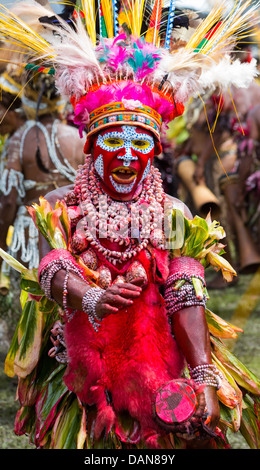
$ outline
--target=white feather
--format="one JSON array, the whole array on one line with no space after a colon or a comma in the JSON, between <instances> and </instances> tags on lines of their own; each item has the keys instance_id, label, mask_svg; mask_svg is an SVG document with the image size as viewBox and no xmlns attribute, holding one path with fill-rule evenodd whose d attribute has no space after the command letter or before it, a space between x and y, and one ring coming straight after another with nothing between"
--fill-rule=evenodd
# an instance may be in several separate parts
<instances>
[{"instance_id":1,"label":"white feather","mask_svg":"<svg viewBox=\"0 0 260 470\"><path fill-rule=\"evenodd\" d=\"M203 64L206 58L201 54L195 54L192 50L181 48L176 51L172 53L163 53L162 58L159 63L158 68L166 73L169 73L175 71L182 70L186 69L199 70Z\"/></svg>"},{"instance_id":2,"label":"white feather","mask_svg":"<svg viewBox=\"0 0 260 470\"><path fill-rule=\"evenodd\" d=\"M75 21L76 32L66 22L59 19L63 29L50 25L46 25L46 29L52 29L58 35L60 35L62 40L55 45L57 55L55 59L56 65L71 66L79 66L94 67L100 70L100 67L91 41L80 18Z\"/></svg>"},{"instance_id":3,"label":"white feather","mask_svg":"<svg viewBox=\"0 0 260 470\"><path fill-rule=\"evenodd\" d=\"M54 11L49 7L51 6L46 7L39 4L37 1L33 0L29 0L25 1L22 1L18 3L13 7L10 10L22 20L28 24L32 24L36 25L39 24L39 20L38 22L39 17L46 16L55 15Z\"/></svg>"},{"instance_id":4,"label":"white feather","mask_svg":"<svg viewBox=\"0 0 260 470\"><path fill-rule=\"evenodd\" d=\"M60 41L56 40L56 44L52 43L56 53L56 56L54 60L56 64L56 84L59 91L62 95L69 96L73 94L77 97L79 97L87 91L94 78L102 74L101 68L91 41L80 19L75 23L76 31L72 30L71 27L66 24L62 23L63 28L61 33L61 29L50 27L57 32L62 34L62 40Z\"/></svg>"},{"instance_id":5,"label":"white feather","mask_svg":"<svg viewBox=\"0 0 260 470\"><path fill-rule=\"evenodd\" d=\"M202 94L210 90L213 91L217 89L224 90L232 85L238 88L247 88L258 74L256 60L254 59L249 63L241 63L238 59L232 62L230 56L226 55L221 57L217 55L213 59L202 54L195 54L191 51L184 48L176 52L164 54L154 75L157 80L162 80L165 74L168 74L167 80L171 82L175 93L175 99L185 104L189 100L191 96L195 96L199 93Z\"/></svg>"},{"instance_id":6,"label":"white feather","mask_svg":"<svg viewBox=\"0 0 260 470\"><path fill-rule=\"evenodd\" d=\"M44 39L48 41L50 37L50 31L47 31L39 20L40 17L46 16L50 16L55 15L54 11L49 8L51 6L45 7L33 0L28 1L24 1L20 2L11 9L12 14L13 13L24 22L32 29Z\"/></svg>"},{"instance_id":7,"label":"white feather","mask_svg":"<svg viewBox=\"0 0 260 470\"><path fill-rule=\"evenodd\" d=\"M199 79L199 86L202 92L208 89L214 89L218 88L224 90L232 85L238 88L247 88L258 74L257 67L257 63L255 59L252 59L250 63L241 63L238 59L231 63L230 57L226 56L218 63L212 63L211 67L203 71Z\"/></svg>"}]
</instances>

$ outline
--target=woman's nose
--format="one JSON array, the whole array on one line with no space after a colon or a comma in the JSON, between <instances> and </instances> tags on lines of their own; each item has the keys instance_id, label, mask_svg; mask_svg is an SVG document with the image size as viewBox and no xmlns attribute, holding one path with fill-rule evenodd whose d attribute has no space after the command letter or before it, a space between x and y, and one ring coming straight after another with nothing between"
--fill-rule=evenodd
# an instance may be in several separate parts
<instances>
[{"instance_id":1,"label":"woman's nose","mask_svg":"<svg viewBox=\"0 0 260 470\"><path fill-rule=\"evenodd\" d=\"M135 155L134 151L131 146L131 143L129 142L121 149L120 150L118 154L118 159L120 159L124 160L124 166L128 166L129 165L131 161L136 160L139 158Z\"/></svg>"}]
</instances>

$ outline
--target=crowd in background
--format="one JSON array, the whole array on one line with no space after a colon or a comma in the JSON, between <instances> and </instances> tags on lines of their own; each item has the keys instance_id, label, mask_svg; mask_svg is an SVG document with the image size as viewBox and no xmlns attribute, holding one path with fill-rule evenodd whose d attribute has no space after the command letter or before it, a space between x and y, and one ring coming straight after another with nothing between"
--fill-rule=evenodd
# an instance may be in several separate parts
<instances>
[{"instance_id":1,"label":"crowd in background","mask_svg":"<svg viewBox=\"0 0 260 470\"><path fill-rule=\"evenodd\" d=\"M184 115L174 120L162 136L163 152L154 162L161 172L166 192L183 200L193 213L205 217L210 210L212 217L220 221L226 232L225 245L226 257L239 272L254 272L260 265L260 110L260 83L257 78L248 89L230 89L224 94L213 94L192 99L186 109ZM25 208L50 190L74 182L77 166L84 161L84 139L80 139L78 129L74 126L70 104L62 101L56 91L52 76L41 74L29 74L11 65L4 65L1 70L0 83L1 90L0 113L1 152L0 161L0 246L29 267L38 267L38 234ZM254 56L259 62L259 49L256 41L250 43L245 41L238 45L235 53L242 61L249 62ZM0 295L8 294L10 281L10 271L1 260ZM211 287L222 288L227 285L217 276Z\"/></svg>"}]
</instances>

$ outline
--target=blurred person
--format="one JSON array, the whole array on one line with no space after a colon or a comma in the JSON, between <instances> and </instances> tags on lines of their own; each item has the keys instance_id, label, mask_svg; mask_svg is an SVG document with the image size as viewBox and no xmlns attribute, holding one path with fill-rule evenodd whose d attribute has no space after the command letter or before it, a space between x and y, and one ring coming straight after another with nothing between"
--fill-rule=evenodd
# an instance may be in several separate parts
<instances>
[{"instance_id":1,"label":"blurred person","mask_svg":"<svg viewBox=\"0 0 260 470\"><path fill-rule=\"evenodd\" d=\"M10 254L19 258L22 263L31 268L37 267L39 262L38 253L38 233L32 221L27 212L26 206L31 204L39 199L39 197L54 189L74 181L77 167L84 162L82 142L77 129L65 123L62 114L66 104L56 92L53 77L43 74L34 74L29 77L25 72L22 78L23 91L21 95L21 105L27 121L15 131L9 139L5 151L5 157L2 167L0 183L0 248L7 250L7 235L9 226L13 226L13 232L11 245L8 250Z\"/></svg>"}]
</instances>

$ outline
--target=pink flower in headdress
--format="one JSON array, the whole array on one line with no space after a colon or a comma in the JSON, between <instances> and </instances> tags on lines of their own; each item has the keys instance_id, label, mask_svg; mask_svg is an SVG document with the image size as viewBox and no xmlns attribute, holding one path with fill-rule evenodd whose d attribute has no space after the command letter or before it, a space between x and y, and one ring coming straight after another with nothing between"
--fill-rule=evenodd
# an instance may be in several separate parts
<instances>
[{"instance_id":1,"label":"pink flower in headdress","mask_svg":"<svg viewBox=\"0 0 260 470\"><path fill-rule=\"evenodd\" d=\"M122 98L122 102L125 108L126 109L133 110L142 106L142 103L138 100L128 99Z\"/></svg>"},{"instance_id":2,"label":"pink flower in headdress","mask_svg":"<svg viewBox=\"0 0 260 470\"><path fill-rule=\"evenodd\" d=\"M79 126L79 132L81 139L83 136L83 131L85 127L89 122L89 113L87 109L86 108L86 104L84 99L76 104L74 111L75 112L74 123L75 124Z\"/></svg>"}]
</instances>

